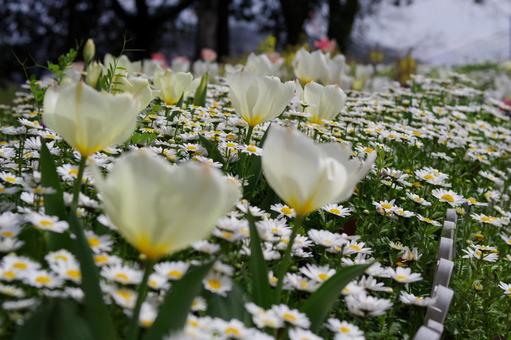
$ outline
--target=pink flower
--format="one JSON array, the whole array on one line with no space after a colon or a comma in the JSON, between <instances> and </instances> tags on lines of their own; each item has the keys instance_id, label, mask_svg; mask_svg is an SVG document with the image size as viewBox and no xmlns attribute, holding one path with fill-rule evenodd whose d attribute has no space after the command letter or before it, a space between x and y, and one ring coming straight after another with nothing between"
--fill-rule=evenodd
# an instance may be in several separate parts
<instances>
[{"instance_id":1,"label":"pink flower","mask_svg":"<svg viewBox=\"0 0 511 340\"><path fill-rule=\"evenodd\" d=\"M277 52L269 52L266 54L269 59L270 60L272 64L276 64L281 58L280 54Z\"/></svg>"},{"instance_id":2,"label":"pink flower","mask_svg":"<svg viewBox=\"0 0 511 340\"><path fill-rule=\"evenodd\" d=\"M208 62L212 62L216 60L217 56L217 54L214 50L207 48L203 48L201 51L201 57L204 61Z\"/></svg>"},{"instance_id":3,"label":"pink flower","mask_svg":"<svg viewBox=\"0 0 511 340\"><path fill-rule=\"evenodd\" d=\"M331 40L326 37L321 38L321 39L314 41L314 46L324 52L332 52L335 50L336 46L336 41L333 39Z\"/></svg>"},{"instance_id":4,"label":"pink flower","mask_svg":"<svg viewBox=\"0 0 511 340\"><path fill-rule=\"evenodd\" d=\"M156 52L156 53L151 54L151 59L158 62L164 67L167 65L166 58L164 54L160 52Z\"/></svg>"}]
</instances>

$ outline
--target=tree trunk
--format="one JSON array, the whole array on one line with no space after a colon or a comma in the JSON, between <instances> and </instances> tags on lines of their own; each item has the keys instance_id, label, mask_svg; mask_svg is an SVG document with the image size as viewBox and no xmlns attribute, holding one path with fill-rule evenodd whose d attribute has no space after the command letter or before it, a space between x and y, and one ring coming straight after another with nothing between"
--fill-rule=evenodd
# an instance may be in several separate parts
<instances>
[{"instance_id":1,"label":"tree trunk","mask_svg":"<svg viewBox=\"0 0 511 340\"><path fill-rule=\"evenodd\" d=\"M286 32L286 44L290 45L294 45L298 44L303 33L303 26L308 16L311 9L311 5L315 2L306 0L280 0L282 14L284 19L284 25Z\"/></svg>"},{"instance_id":2,"label":"tree trunk","mask_svg":"<svg viewBox=\"0 0 511 340\"><path fill-rule=\"evenodd\" d=\"M209 1L200 1L197 7L197 11L196 11L198 19L196 41L196 57L199 58L202 49L207 48L216 50L216 34L218 18L216 9L218 4L219 0L211 0Z\"/></svg>"},{"instance_id":3,"label":"tree trunk","mask_svg":"<svg viewBox=\"0 0 511 340\"><path fill-rule=\"evenodd\" d=\"M335 39L341 52L346 52L350 42L350 38L355 20L360 8L359 0L344 0L342 4L341 4L340 0L328 0L329 7L328 36L331 39Z\"/></svg>"},{"instance_id":4,"label":"tree trunk","mask_svg":"<svg viewBox=\"0 0 511 340\"><path fill-rule=\"evenodd\" d=\"M229 18L229 8L231 0L220 0L218 6L218 25L216 37L216 44L218 57L221 61L223 57L224 57L229 55L230 49L230 41Z\"/></svg>"}]
</instances>

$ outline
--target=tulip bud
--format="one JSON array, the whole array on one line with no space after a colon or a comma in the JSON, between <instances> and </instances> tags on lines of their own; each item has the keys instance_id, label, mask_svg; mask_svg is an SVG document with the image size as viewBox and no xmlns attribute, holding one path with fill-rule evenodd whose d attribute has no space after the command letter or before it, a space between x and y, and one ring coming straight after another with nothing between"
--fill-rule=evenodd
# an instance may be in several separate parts
<instances>
[{"instance_id":1,"label":"tulip bud","mask_svg":"<svg viewBox=\"0 0 511 340\"><path fill-rule=\"evenodd\" d=\"M102 66L97 62L93 62L89 64L88 65L86 69L85 82L89 85L94 88L96 88L97 82L102 72Z\"/></svg>"},{"instance_id":2,"label":"tulip bud","mask_svg":"<svg viewBox=\"0 0 511 340\"><path fill-rule=\"evenodd\" d=\"M92 39L88 39L85 44L83 50L83 58L85 63L88 64L94 59L95 53L95 45L93 40Z\"/></svg>"}]
</instances>

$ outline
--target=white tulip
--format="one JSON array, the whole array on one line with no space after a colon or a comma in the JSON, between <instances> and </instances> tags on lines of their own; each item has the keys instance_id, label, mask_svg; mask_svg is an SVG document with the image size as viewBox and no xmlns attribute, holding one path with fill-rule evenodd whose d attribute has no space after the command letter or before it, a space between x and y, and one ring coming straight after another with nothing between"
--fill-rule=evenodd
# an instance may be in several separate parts
<instances>
[{"instance_id":1,"label":"white tulip","mask_svg":"<svg viewBox=\"0 0 511 340\"><path fill-rule=\"evenodd\" d=\"M326 67L327 71L326 74L321 77L320 80L323 84L336 84L340 86L343 85L343 79L346 75L344 73L346 64L345 63L345 57L342 55L337 55L333 58L331 58L327 55L325 55Z\"/></svg>"},{"instance_id":2,"label":"white tulip","mask_svg":"<svg viewBox=\"0 0 511 340\"><path fill-rule=\"evenodd\" d=\"M293 62L294 71L295 75L300 81L304 85L311 81L315 81L317 82L322 80L328 78L328 73L327 62L328 56L318 50L311 53L302 48L297 52Z\"/></svg>"},{"instance_id":3,"label":"white tulip","mask_svg":"<svg viewBox=\"0 0 511 340\"><path fill-rule=\"evenodd\" d=\"M292 82L282 83L278 77L258 76L243 72L240 73L228 75L226 80L229 86L229 96L232 104L237 114L247 122L249 126L255 126L265 121L272 120L281 114L294 96L294 86Z\"/></svg>"},{"instance_id":4,"label":"white tulip","mask_svg":"<svg viewBox=\"0 0 511 340\"><path fill-rule=\"evenodd\" d=\"M266 54L256 55L252 52L248 57L244 70L247 72L257 75L279 76L280 72L280 68L283 62L283 59L276 63L272 63Z\"/></svg>"},{"instance_id":5,"label":"white tulip","mask_svg":"<svg viewBox=\"0 0 511 340\"><path fill-rule=\"evenodd\" d=\"M335 203L344 201L350 198L357 183L369 172L376 157L376 152L371 153L364 162L354 159L350 159L352 152L350 144L329 143L325 144L315 144L312 140L295 129L272 126L263 145L262 166L265 177L271 187L288 205L294 209L299 216L304 216L320 208L329 203Z\"/></svg>"},{"instance_id":6,"label":"white tulip","mask_svg":"<svg viewBox=\"0 0 511 340\"><path fill-rule=\"evenodd\" d=\"M99 92L83 82L63 82L59 88L50 87L45 93L42 118L45 125L62 136L65 141L86 157L107 147L125 142L135 130L140 104L130 93L113 94L105 92Z\"/></svg>"},{"instance_id":7,"label":"white tulip","mask_svg":"<svg viewBox=\"0 0 511 340\"><path fill-rule=\"evenodd\" d=\"M154 82L155 86L160 92L159 97L168 105L174 105L179 102L179 101L191 87L193 79L192 73L178 72L174 72L168 69L166 71L155 76Z\"/></svg>"},{"instance_id":8,"label":"white tulip","mask_svg":"<svg viewBox=\"0 0 511 340\"><path fill-rule=\"evenodd\" d=\"M192 162L173 166L149 150L136 150L122 156L117 160L105 179L95 167L94 175L95 185L102 199L105 212L122 236L141 253L150 259L155 260L185 248L209 235L217 220L231 210L240 197L240 187L222 176L219 170L204 164L199 164Z\"/></svg>"},{"instance_id":9,"label":"white tulip","mask_svg":"<svg viewBox=\"0 0 511 340\"><path fill-rule=\"evenodd\" d=\"M96 88L97 82L102 73L103 67L100 63L94 61L89 64L86 69L85 82L89 85L94 88Z\"/></svg>"},{"instance_id":10,"label":"white tulip","mask_svg":"<svg viewBox=\"0 0 511 340\"><path fill-rule=\"evenodd\" d=\"M154 97L148 80L144 78L140 77L129 77L127 78L123 77L119 79L120 83L118 89L122 92L127 92L133 95L133 96L137 101L139 105L137 110L141 111L145 109L153 99Z\"/></svg>"},{"instance_id":11,"label":"white tulip","mask_svg":"<svg viewBox=\"0 0 511 340\"><path fill-rule=\"evenodd\" d=\"M336 85L323 86L315 82L309 82L305 87L303 94L303 99L306 106L305 111L310 114L309 120L314 123L321 124L323 120L331 120L343 109L346 99L345 93Z\"/></svg>"}]
</instances>

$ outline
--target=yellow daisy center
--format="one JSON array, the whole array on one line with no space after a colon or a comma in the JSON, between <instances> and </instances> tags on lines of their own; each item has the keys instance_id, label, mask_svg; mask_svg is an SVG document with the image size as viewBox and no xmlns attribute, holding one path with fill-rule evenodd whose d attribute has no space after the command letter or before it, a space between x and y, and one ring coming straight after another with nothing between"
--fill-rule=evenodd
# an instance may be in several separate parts
<instances>
[{"instance_id":1,"label":"yellow daisy center","mask_svg":"<svg viewBox=\"0 0 511 340\"><path fill-rule=\"evenodd\" d=\"M446 193L441 196L441 200L442 199L450 203L454 202L455 200L454 196L450 194Z\"/></svg>"},{"instance_id":2,"label":"yellow daisy center","mask_svg":"<svg viewBox=\"0 0 511 340\"><path fill-rule=\"evenodd\" d=\"M213 289L217 290L221 288L221 284L220 280L216 279L209 279L208 281L208 285Z\"/></svg>"}]
</instances>

